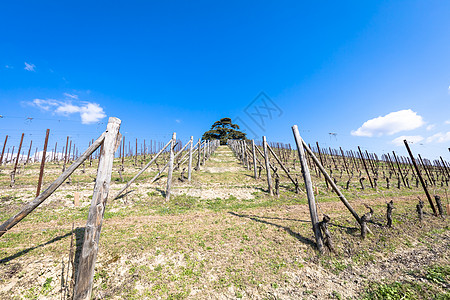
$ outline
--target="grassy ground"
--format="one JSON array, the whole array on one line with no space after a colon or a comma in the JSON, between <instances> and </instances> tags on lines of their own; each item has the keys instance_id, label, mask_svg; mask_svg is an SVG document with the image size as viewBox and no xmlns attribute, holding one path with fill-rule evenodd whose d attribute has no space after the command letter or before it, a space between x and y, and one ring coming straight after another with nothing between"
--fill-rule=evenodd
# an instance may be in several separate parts
<instances>
[{"instance_id":1,"label":"grassy ground","mask_svg":"<svg viewBox=\"0 0 450 300\"><path fill-rule=\"evenodd\" d=\"M169 201L164 201L165 176L151 185L148 181L157 173L157 168L151 169L119 199L110 199L124 185L117 171L119 163L115 164L109 200L105 213L94 279L94 298L120 299L303 299L449 299L450 275L449 253L450 237L448 220L432 216L430 208L426 204L424 221L419 223L415 209L417 195L425 199L420 189L359 189L357 180L344 193L360 215L368 211L362 204L368 204L376 210L372 221L369 225L373 233L362 241L356 222L341 203L318 178L314 179L318 190L319 214L327 213L332 219L330 228L336 252L319 256L315 247L306 198L303 192L296 194L290 182L282 177L280 197L268 197L264 173L258 181L253 178L253 171L244 169L227 147L220 147L200 170L193 173L193 182L179 181L180 169L175 173L173 195ZM0 239L0 299L60 298L62 273L67 271L72 223L74 223L74 251L79 255L96 171L94 162L92 167L86 165L84 174L80 169L73 175L71 184L65 184L40 207ZM28 165L16 176L16 188L10 188L8 170L0 171L0 221L3 222L19 210L23 204L34 198L38 165ZM395 205L393 228L385 227L386 202L392 199ZM60 174L62 165L48 164L44 182L49 183ZM125 164L124 181L128 180L140 169L130 160ZM81 205L75 208L72 201L76 191L80 194ZM296 175L300 176L299 169L291 169ZM443 190L436 190L444 197Z\"/></svg>"}]
</instances>

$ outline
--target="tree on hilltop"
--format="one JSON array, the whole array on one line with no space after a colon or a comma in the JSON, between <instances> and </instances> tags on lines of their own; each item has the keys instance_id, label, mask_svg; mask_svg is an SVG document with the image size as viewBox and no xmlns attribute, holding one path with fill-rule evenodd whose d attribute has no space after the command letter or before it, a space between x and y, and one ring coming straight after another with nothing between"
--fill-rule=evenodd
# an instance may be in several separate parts
<instances>
[{"instance_id":1,"label":"tree on hilltop","mask_svg":"<svg viewBox=\"0 0 450 300\"><path fill-rule=\"evenodd\" d=\"M228 139L232 139L245 140L246 138L246 133L239 131L240 127L236 124L233 124L231 118L223 118L217 121L212 125L210 130L205 132L202 137L202 140L220 140L220 145L226 145Z\"/></svg>"}]
</instances>

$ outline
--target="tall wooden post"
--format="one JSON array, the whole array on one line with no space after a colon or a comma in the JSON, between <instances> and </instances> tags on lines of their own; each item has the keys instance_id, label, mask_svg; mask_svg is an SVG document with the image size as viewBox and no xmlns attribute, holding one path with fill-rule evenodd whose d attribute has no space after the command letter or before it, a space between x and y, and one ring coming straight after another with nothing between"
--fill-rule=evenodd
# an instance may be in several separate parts
<instances>
[{"instance_id":1,"label":"tall wooden post","mask_svg":"<svg viewBox=\"0 0 450 300\"><path fill-rule=\"evenodd\" d=\"M205 140L203 148L203 160L202 165L205 165L206 161L206 155L207 141Z\"/></svg>"},{"instance_id":2,"label":"tall wooden post","mask_svg":"<svg viewBox=\"0 0 450 300\"><path fill-rule=\"evenodd\" d=\"M271 178L270 169L269 154L267 148L267 143L266 138L267 137L263 136L263 146L265 163L267 176L268 186L269 193L272 197L273 196L273 192Z\"/></svg>"},{"instance_id":3,"label":"tall wooden post","mask_svg":"<svg viewBox=\"0 0 450 300\"><path fill-rule=\"evenodd\" d=\"M138 147L138 141L136 137L136 141L135 156L135 164L137 167L137 161Z\"/></svg>"},{"instance_id":4,"label":"tall wooden post","mask_svg":"<svg viewBox=\"0 0 450 300\"><path fill-rule=\"evenodd\" d=\"M170 150L169 165L167 181L167 185L165 199L166 201L170 200L170 193L171 189L172 179L174 164L174 149L176 142L176 134L174 131L172 138L172 142L170 146Z\"/></svg>"},{"instance_id":5,"label":"tall wooden post","mask_svg":"<svg viewBox=\"0 0 450 300\"><path fill-rule=\"evenodd\" d=\"M21 140L20 142L18 151L17 156L14 167L13 172L15 174L17 167L20 156L21 149L23 141L24 135L24 133L22 133Z\"/></svg>"},{"instance_id":6,"label":"tall wooden post","mask_svg":"<svg viewBox=\"0 0 450 300\"><path fill-rule=\"evenodd\" d=\"M51 130L47 129L46 131L46 135L44 144L43 155L41 161L40 171L37 189L36 196L37 197L39 196L41 188L43 175L44 168L45 164L47 147L48 144L49 132Z\"/></svg>"},{"instance_id":7,"label":"tall wooden post","mask_svg":"<svg viewBox=\"0 0 450 300\"><path fill-rule=\"evenodd\" d=\"M366 163L363 155L361 150L359 146L358 147L359 153L360 153L363 164L367 175L372 188L374 188L374 186L371 179Z\"/></svg>"},{"instance_id":8,"label":"tall wooden post","mask_svg":"<svg viewBox=\"0 0 450 300\"><path fill-rule=\"evenodd\" d=\"M198 171L200 170L201 156L201 148L202 142L201 144L201 140L199 137L198 144L198 149L197 147L198 153L197 165L196 170Z\"/></svg>"},{"instance_id":9,"label":"tall wooden post","mask_svg":"<svg viewBox=\"0 0 450 300\"><path fill-rule=\"evenodd\" d=\"M28 152L27 157L25 164L28 164L31 151L32 145L32 141L31 139L30 144Z\"/></svg>"},{"instance_id":10,"label":"tall wooden post","mask_svg":"<svg viewBox=\"0 0 450 300\"><path fill-rule=\"evenodd\" d=\"M6 135L5 140L3 146L2 152L0 158L0 165L2 164L4 153L8 138L8 135Z\"/></svg>"},{"instance_id":11,"label":"tall wooden post","mask_svg":"<svg viewBox=\"0 0 450 300\"><path fill-rule=\"evenodd\" d=\"M303 145L301 137L299 133L297 125L294 125L292 128L295 140L302 169L302 173L305 183L308 201L313 230L315 237L318 250L322 253L323 251L323 244L322 235L321 231L319 227L319 222L314 195L313 187L309 170L307 162L305 156Z\"/></svg>"},{"instance_id":12,"label":"tall wooden post","mask_svg":"<svg viewBox=\"0 0 450 300\"><path fill-rule=\"evenodd\" d=\"M190 139L189 154L188 171L188 179L189 183L191 181L192 167L192 157L193 141L193 136L191 136Z\"/></svg>"},{"instance_id":13,"label":"tall wooden post","mask_svg":"<svg viewBox=\"0 0 450 300\"><path fill-rule=\"evenodd\" d=\"M396 162L399 172L400 175L402 179L404 186L407 187L406 182L404 178L404 176L400 166L400 164L394 151L393 152L393 156Z\"/></svg>"},{"instance_id":14,"label":"tall wooden post","mask_svg":"<svg viewBox=\"0 0 450 300\"><path fill-rule=\"evenodd\" d=\"M65 153L63 167L63 171L65 171L65 169L67 161L67 151L69 139L69 136L67 136L66 142Z\"/></svg>"},{"instance_id":15,"label":"tall wooden post","mask_svg":"<svg viewBox=\"0 0 450 300\"><path fill-rule=\"evenodd\" d=\"M77 278L74 289L74 295L73 299L77 300L82 299L91 299L95 263L97 258L99 246L99 241L103 218L110 185L114 154L116 150L116 145L118 141L119 130L121 122L119 118L110 117L108 123L101 153L102 158L99 162L96 181L85 231L82 251L80 257L77 274Z\"/></svg>"},{"instance_id":16,"label":"tall wooden post","mask_svg":"<svg viewBox=\"0 0 450 300\"><path fill-rule=\"evenodd\" d=\"M254 178L257 179L257 174L256 161L255 144L253 138L252 140L252 148L253 164L254 174Z\"/></svg>"},{"instance_id":17,"label":"tall wooden post","mask_svg":"<svg viewBox=\"0 0 450 300\"><path fill-rule=\"evenodd\" d=\"M428 191L424 181L421 175L420 171L418 167L411 151L408 144L407 140L405 138L404 143L405 145L407 150L415 169L423 188L427 198L435 216L437 216L437 212L434 205L433 204L431 197Z\"/></svg>"}]
</instances>

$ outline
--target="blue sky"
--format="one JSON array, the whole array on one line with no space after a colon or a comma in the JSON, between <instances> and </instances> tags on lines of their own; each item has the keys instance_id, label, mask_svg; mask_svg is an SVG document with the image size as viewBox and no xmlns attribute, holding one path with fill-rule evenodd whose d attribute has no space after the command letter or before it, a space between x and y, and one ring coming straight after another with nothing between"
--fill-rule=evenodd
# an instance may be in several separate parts
<instances>
[{"instance_id":1,"label":"blue sky","mask_svg":"<svg viewBox=\"0 0 450 300\"><path fill-rule=\"evenodd\" d=\"M266 135L268 140L293 143L291 125L298 124L304 139L311 144L317 141L325 147L354 149L358 146L379 154L394 150L404 154L403 137L413 141L412 151L433 159L442 156L449 161L450 133L450 1L195 1L2 1L0 8L0 147L7 133L10 137L7 146L18 145L21 133L25 132L25 146L31 140L42 148L46 127L51 130L50 145L63 144L68 134L81 148L104 131L108 117L115 116L122 120L121 132L129 139L167 141L174 130L182 141L187 141L192 134L197 139L217 120L223 117L235 118L252 139Z\"/></svg>"}]
</instances>

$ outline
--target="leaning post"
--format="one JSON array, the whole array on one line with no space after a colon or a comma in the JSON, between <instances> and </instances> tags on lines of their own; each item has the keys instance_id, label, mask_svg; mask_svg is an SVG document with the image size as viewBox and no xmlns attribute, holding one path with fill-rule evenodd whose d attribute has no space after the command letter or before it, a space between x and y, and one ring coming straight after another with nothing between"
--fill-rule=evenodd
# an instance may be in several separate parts
<instances>
[{"instance_id":1,"label":"leaning post","mask_svg":"<svg viewBox=\"0 0 450 300\"><path fill-rule=\"evenodd\" d=\"M437 216L438 215L427 188L425 183L422 177L419 169L417 165L413 155L409 147L407 140L405 138L404 143L405 145L407 150L415 169L423 188L427 198L435 216Z\"/></svg>"},{"instance_id":2,"label":"leaning post","mask_svg":"<svg viewBox=\"0 0 450 300\"><path fill-rule=\"evenodd\" d=\"M292 128L295 140L302 169L302 173L305 183L308 201L313 230L314 231L317 247L320 253L324 252L323 251L323 245L322 234L319 226L319 222L314 194L313 187L309 170L305 156L304 150L301 137L299 133L297 125L294 125Z\"/></svg>"}]
</instances>

